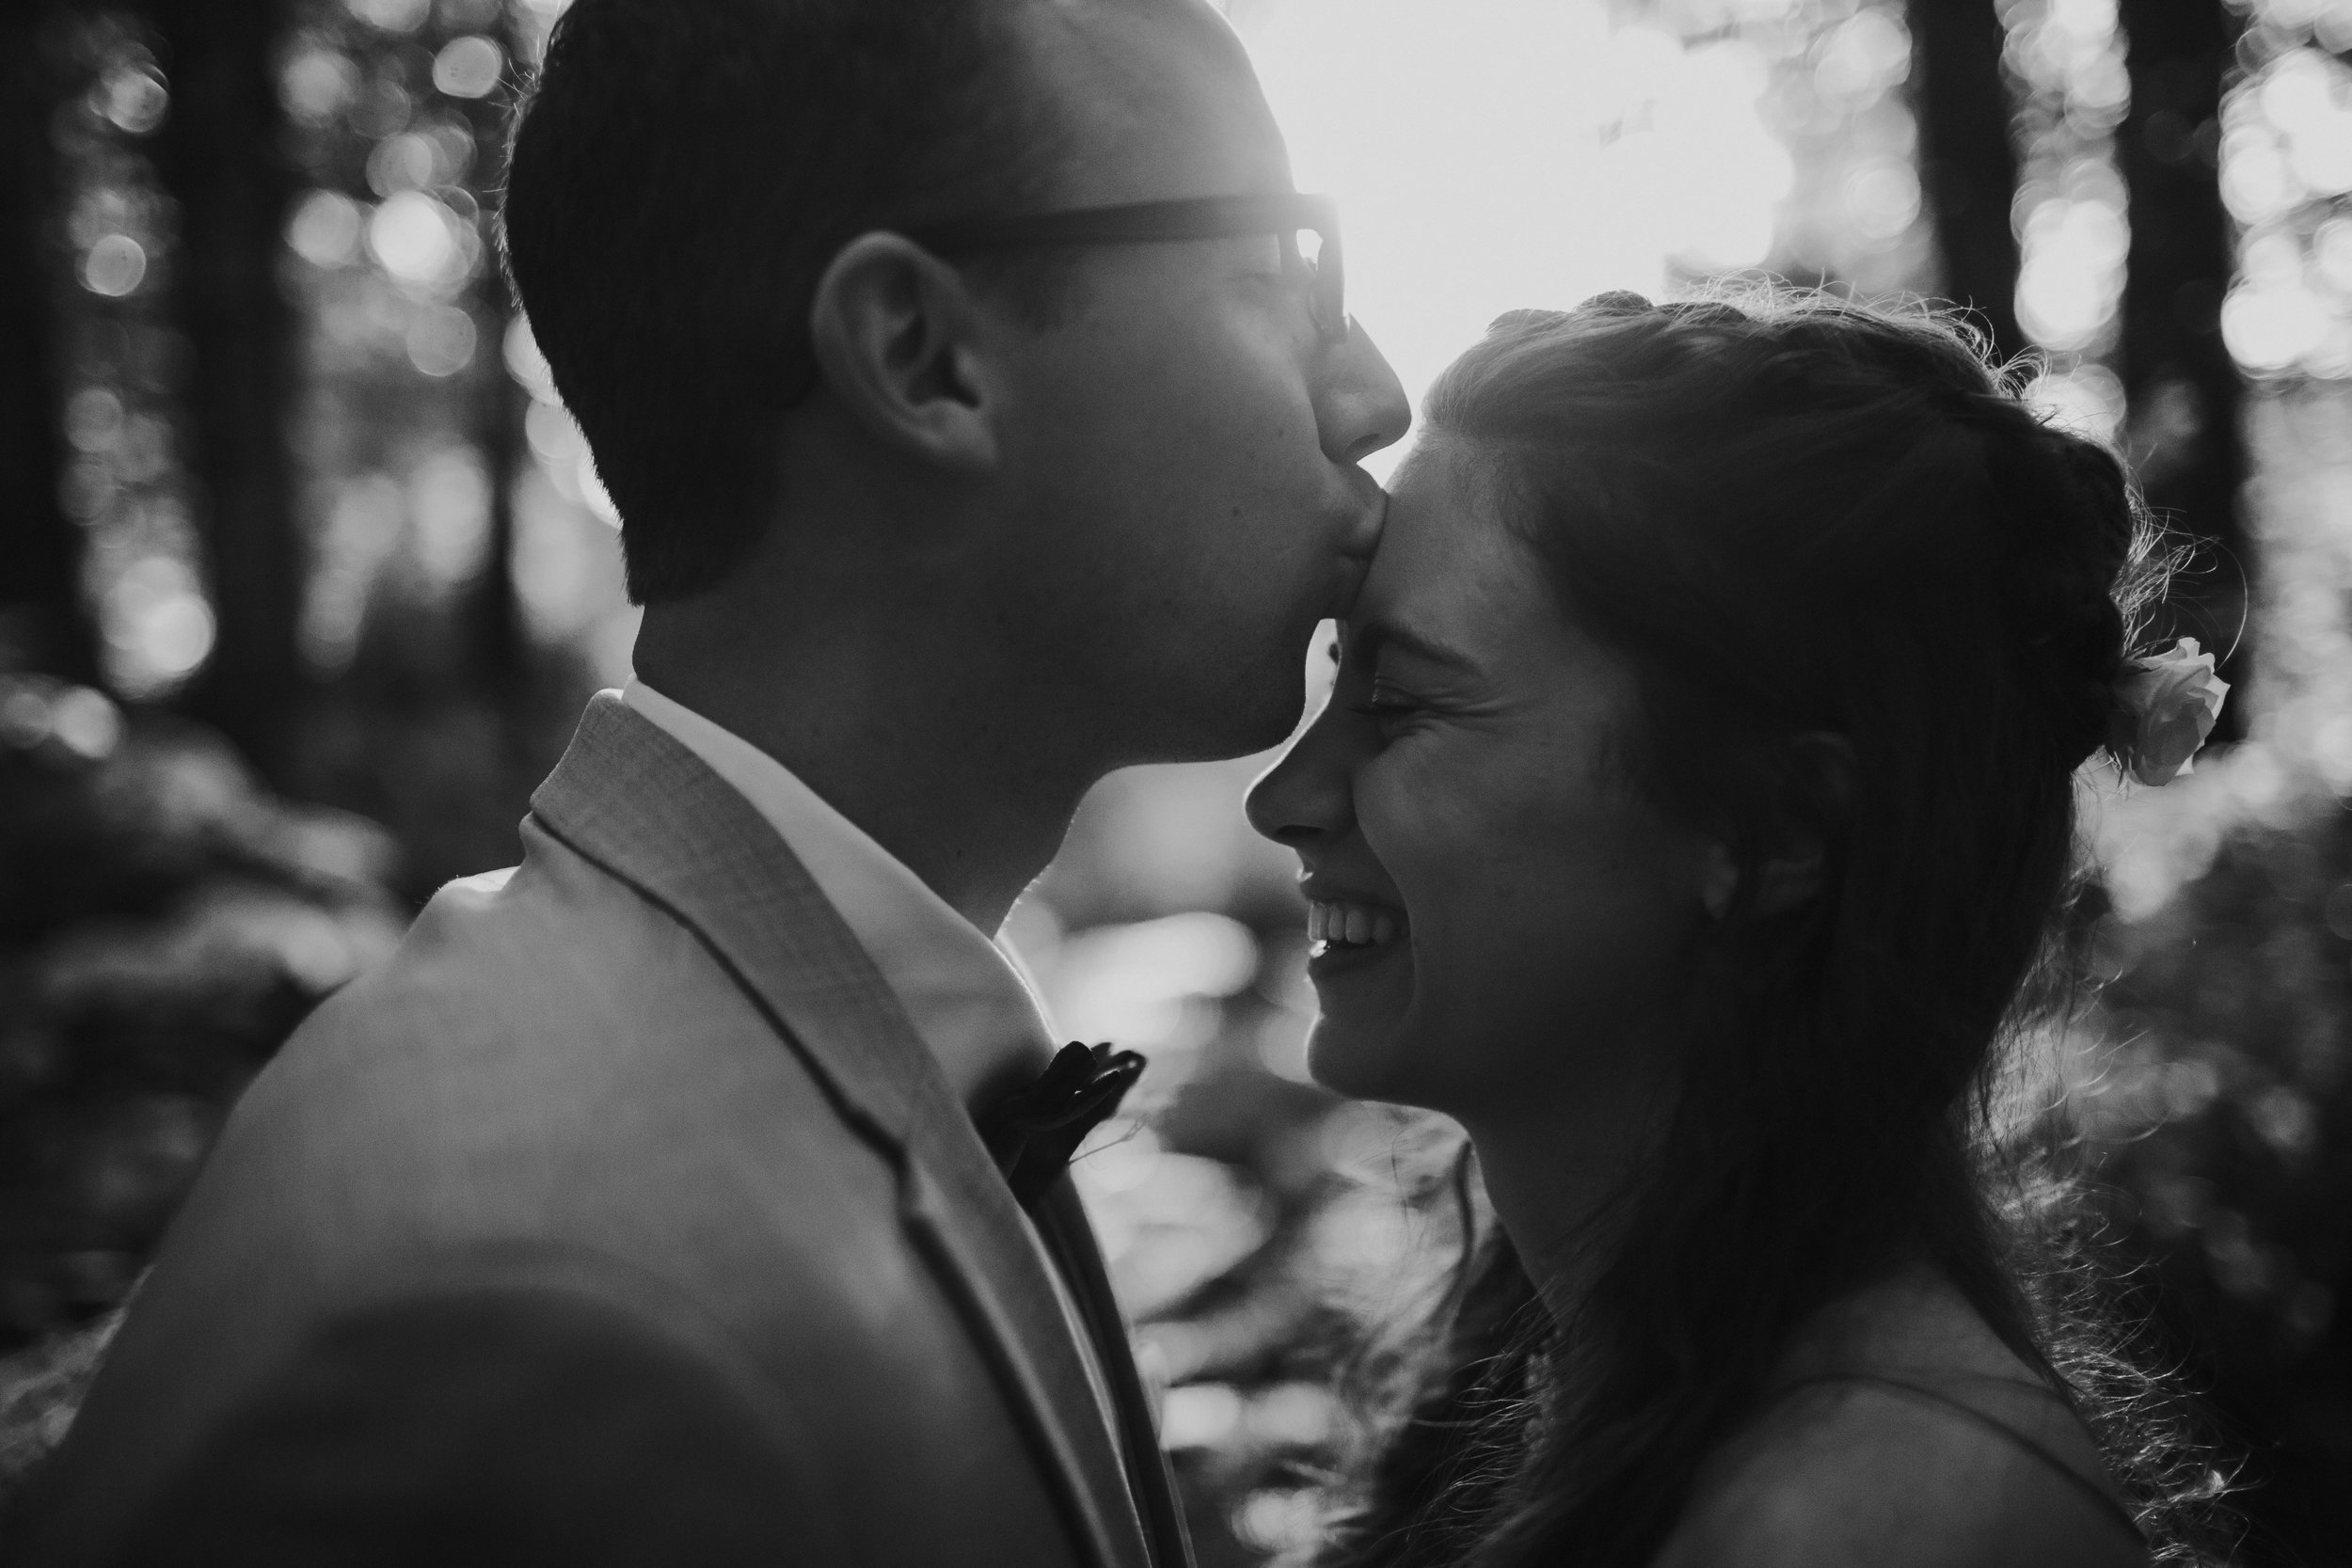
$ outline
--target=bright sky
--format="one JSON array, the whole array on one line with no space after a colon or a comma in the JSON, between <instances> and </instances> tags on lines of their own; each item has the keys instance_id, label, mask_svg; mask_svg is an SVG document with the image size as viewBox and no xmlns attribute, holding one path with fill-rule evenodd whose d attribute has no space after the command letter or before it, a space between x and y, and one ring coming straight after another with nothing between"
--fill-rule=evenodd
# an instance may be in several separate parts
<instances>
[{"instance_id":1,"label":"bright sky","mask_svg":"<svg viewBox=\"0 0 2352 1568\"><path fill-rule=\"evenodd\" d=\"M1502 311L1524 306L1565 308L1609 288L1661 294L1672 256L1712 269L1757 264L1770 250L1775 208L1791 182L1790 158L1756 116L1767 68L1749 46L1734 41L1687 51L1673 35L1646 26L1615 26L1595 0L1282 0L1269 11L1236 16L1290 143L1300 189L1332 191L1343 202L1351 311L1381 345L1414 396Z\"/></svg>"}]
</instances>

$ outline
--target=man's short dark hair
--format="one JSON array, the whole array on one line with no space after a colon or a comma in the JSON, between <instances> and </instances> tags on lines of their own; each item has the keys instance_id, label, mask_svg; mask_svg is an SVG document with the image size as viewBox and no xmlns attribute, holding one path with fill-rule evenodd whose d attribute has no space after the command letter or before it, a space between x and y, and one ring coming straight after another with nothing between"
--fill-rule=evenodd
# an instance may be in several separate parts
<instances>
[{"instance_id":1,"label":"man's short dark hair","mask_svg":"<svg viewBox=\"0 0 2352 1568\"><path fill-rule=\"evenodd\" d=\"M516 125L501 223L509 271L561 394L580 422L622 519L629 594L638 603L690 594L716 583L750 551L777 496L771 433L778 413L814 376L806 320L816 280L842 244L869 229L1013 210L1039 198L1050 174L1050 115L1025 72L1014 0L578 0L559 22Z\"/></svg>"}]
</instances>

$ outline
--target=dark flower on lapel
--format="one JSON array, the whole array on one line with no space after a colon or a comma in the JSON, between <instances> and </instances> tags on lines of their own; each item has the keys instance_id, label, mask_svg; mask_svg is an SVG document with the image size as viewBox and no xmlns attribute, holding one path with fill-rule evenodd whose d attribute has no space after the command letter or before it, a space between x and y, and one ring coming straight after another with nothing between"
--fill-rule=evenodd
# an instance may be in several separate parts
<instances>
[{"instance_id":1,"label":"dark flower on lapel","mask_svg":"<svg viewBox=\"0 0 2352 1568\"><path fill-rule=\"evenodd\" d=\"M1133 1051L1114 1051L1107 1042L1088 1046L1074 1042L1064 1046L1035 1083L1005 1096L977 1119L979 1134L1017 1198L1025 1208L1042 1196L1066 1168L1071 1155L1094 1128L1113 1114L1146 1065L1143 1056Z\"/></svg>"}]
</instances>

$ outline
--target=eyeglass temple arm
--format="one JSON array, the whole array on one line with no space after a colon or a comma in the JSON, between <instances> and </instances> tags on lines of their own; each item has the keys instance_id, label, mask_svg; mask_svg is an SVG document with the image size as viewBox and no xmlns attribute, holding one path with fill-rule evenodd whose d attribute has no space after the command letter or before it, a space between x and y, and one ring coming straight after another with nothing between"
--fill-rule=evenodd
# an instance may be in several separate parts
<instances>
[{"instance_id":1,"label":"eyeglass temple arm","mask_svg":"<svg viewBox=\"0 0 2352 1568\"><path fill-rule=\"evenodd\" d=\"M1177 199L1055 213L955 221L908 229L907 238L939 252L993 250L1038 245L1134 242L1235 236L1295 226L1319 230L1328 243L1338 240L1337 204L1327 198L1283 194L1267 196Z\"/></svg>"}]
</instances>

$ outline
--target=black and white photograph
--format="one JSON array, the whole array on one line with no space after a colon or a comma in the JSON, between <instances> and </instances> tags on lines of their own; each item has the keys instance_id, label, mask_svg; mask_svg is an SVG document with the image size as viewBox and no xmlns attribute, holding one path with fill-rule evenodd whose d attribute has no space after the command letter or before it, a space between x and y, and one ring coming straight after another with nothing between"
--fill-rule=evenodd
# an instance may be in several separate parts
<instances>
[{"instance_id":1,"label":"black and white photograph","mask_svg":"<svg viewBox=\"0 0 2352 1568\"><path fill-rule=\"evenodd\" d=\"M2352 0L0 0L0 1564L87 1568L2352 1568Z\"/></svg>"}]
</instances>

